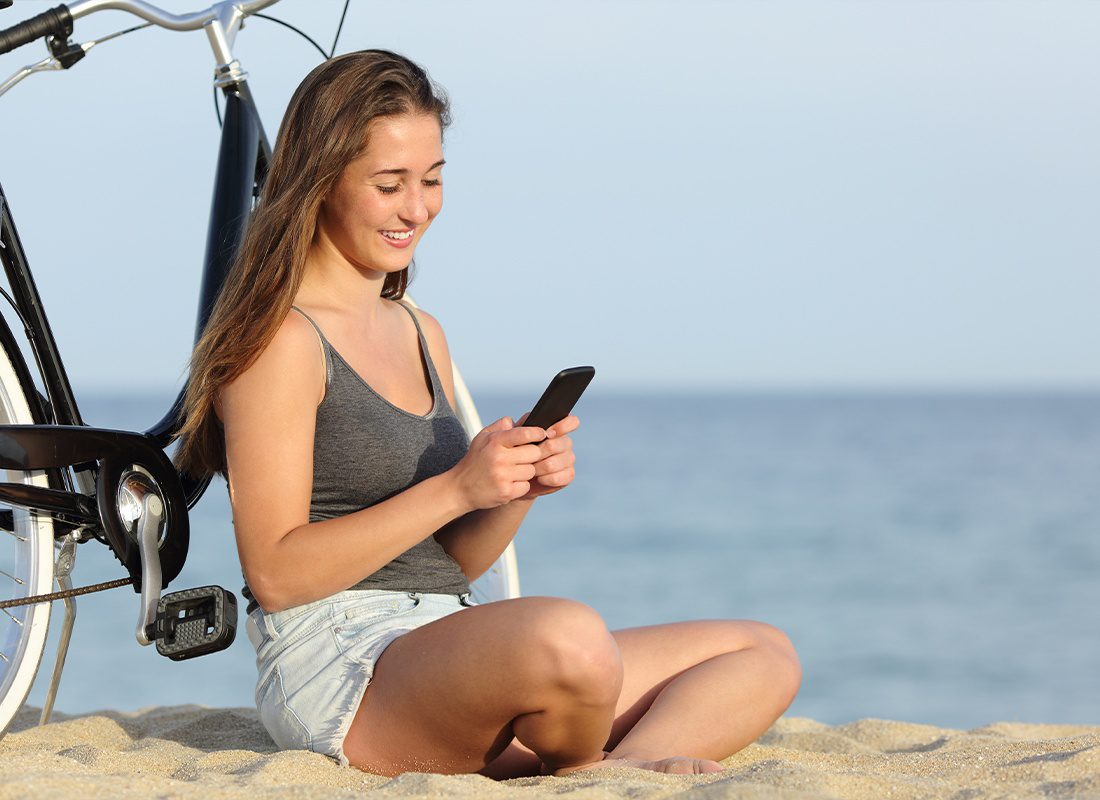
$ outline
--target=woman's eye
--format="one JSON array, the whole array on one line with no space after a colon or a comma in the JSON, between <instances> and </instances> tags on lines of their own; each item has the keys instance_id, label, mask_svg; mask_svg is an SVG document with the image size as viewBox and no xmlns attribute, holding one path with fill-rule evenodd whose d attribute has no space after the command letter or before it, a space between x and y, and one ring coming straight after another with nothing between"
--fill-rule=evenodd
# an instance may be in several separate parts
<instances>
[{"instance_id":1,"label":"woman's eye","mask_svg":"<svg viewBox=\"0 0 1100 800\"><path fill-rule=\"evenodd\" d=\"M432 179L428 180L424 180L423 183L426 186L431 187L440 186L442 182L441 179Z\"/></svg>"},{"instance_id":2,"label":"woman's eye","mask_svg":"<svg viewBox=\"0 0 1100 800\"><path fill-rule=\"evenodd\" d=\"M394 194L399 190L400 186L388 186L380 185L376 187L381 193L386 194Z\"/></svg>"}]
</instances>

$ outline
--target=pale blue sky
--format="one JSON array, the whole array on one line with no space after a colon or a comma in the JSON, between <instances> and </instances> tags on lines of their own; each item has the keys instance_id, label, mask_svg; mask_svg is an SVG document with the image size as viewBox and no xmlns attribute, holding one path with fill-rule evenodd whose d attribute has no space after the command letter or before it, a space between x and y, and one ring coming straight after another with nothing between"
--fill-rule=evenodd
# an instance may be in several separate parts
<instances>
[{"instance_id":1,"label":"pale blue sky","mask_svg":"<svg viewBox=\"0 0 1100 800\"><path fill-rule=\"evenodd\" d=\"M603 389L1100 388L1100 318L1095 309L1100 292L1100 4L1085 2L864 1L760 2L352 2L339 50L378 46L398 50L421 62L452 95L456 122L446 138L446 206L420 250L412 295L444 323L456 360L473 388L537 391L561 366L594 363ZM158 390L176 385L190 348L217 137L209 80L213 62L204 36L146 30L97 48L70 72L33 77L0 99L0 172L69 371L79 390L131 384ZM272 138L289 93L316 61L315 50L284 28L256 19L241 33L237 48ZM269 12L302 26L328 46L342 0L284 0ZM79 42L128 24L115 12L76 23ZM38 43L0 58L3 76L42 56ZM19 0L0 19L5 26L55 3ZM161 0L172 11L191 10L191 3Z\"/></svg>"}]
</instances>

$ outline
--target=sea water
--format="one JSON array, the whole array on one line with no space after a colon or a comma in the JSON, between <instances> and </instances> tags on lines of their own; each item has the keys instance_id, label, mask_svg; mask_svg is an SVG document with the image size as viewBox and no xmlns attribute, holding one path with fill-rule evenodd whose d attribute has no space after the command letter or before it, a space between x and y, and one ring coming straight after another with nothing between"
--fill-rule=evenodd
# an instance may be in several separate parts
<instances>
[{"instance_id":1,"label":"sea water","mask_svg":"<svg viewBox=\"0 0 1100 800\"><path fill-rule=\"evenodd\" d=\"M800 652L804 675L801 691L788 713L831 723L875 717L968 728L999 720L1100 724L1100 395L657 395L603 393L593 388L577 408L583 424L574 436L577 464L574 485L538 501L515 539L523 594L571 597L597 608L611 629L695 619L755 619L786 631ZM78 598L79 613L56 708L66 712L192 703L216 706L251 706L255 675L252 649L242 630L231 649L178 664L134 643L138 596L127 588ZM190 556L173 589L215 583L239 592L241 584L225 483L218 477L192 513ZM172 400L167 393L146 397L81 397L88 424L142 430L157 421ZM102 545L81 545L73 582L78 586L123 575L121 568ZM530 396L486 395L475 397L484 422L526 411ZM42 705L61 616L57 603L50 643L30 703Z\"/></svg>"}]
</instances>

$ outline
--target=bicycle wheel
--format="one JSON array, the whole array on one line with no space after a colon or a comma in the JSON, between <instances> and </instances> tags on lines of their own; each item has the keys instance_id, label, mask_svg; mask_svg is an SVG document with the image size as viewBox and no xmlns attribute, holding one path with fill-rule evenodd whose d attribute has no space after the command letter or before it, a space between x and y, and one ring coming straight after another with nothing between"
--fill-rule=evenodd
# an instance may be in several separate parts
<instances>
[{"instance_id":1,"label":"bicycle wheel","mask_svg":"<svg viewBox=\"0 0 1100 800\"><path fill-rule=\"evenodd\" d=\"M27 597L52 591L54 571L54 527L52 518L23 508L0 505L0 600ZM43 654L52 603L42 602L0 610L0 737L4 734L29 694ZM0 424L31 424L35 422L23 388L13 364L13 356L0 347ZM47 476L41 471L0 470L0 481L48 486Z\"/></svg>"}]
</instances>

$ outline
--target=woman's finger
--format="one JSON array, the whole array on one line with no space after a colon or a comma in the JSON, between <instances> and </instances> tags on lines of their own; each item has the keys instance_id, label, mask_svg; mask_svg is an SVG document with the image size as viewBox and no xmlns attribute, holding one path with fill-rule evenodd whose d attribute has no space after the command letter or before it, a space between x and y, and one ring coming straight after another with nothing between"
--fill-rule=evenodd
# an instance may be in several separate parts
<instances>
[{"instance_id":1,"label":"woman's finger","mask_svg":"<svg viewBox=\"0 0 1100 800\"><path fill-rule=\"evenodd\" d=\"M551 426L549 430L553 432L555 436L561 436L572 432L579 428L579 418L574 415L569 415Z\"/></svg>"},{"instance_id":2,"label":"woman's finger","mask_svg":"<svg viewBox=\"0 0 1100 800\"><path fill-rule=\"evenodd\" d=\"M531 481L536 477L537 471L535 465L528 463L515 465L512 469L510 478L514 481Z\"/></svg>"},{"instance_id":3,"label":"woman's finger","mask_svg":"<svg viewBox=\"0 0 1100 800\"><path fill-rule=\"evenodd\" d=\"M548 458L554 455L572 450L572 439L568 435L557 437L537 443L543 458Z\"/></svg>"},{"instance_id":4,"label":"woman's finger","mask_svg":"<svg viewBox=\"0 0 1100 800\"><path fill-rule=\"evenodd\" d=\"M543 476L562 471L572 466L575 462L575 458L572 453L554 455L535 463L536 475Z\"/></svg>"},{"instance_id":5,"label":"woman's finger","mask_svg":"<svg viewBox=\"0 0 1100 800\"><path fill-rule=\"evenodd\" d=\"M507 453L508 460L514 464L533 464L543 459L544 455L539 446L535 444L526 444L508 448Z\"/></svg>"},{"instance_id":6,"label":"woman's finger","mask_svg":"<svg viewBox=\"0 0 1100 800\"><path fill-rule=\"evenodd\" d=\"M561 488L571 483L575 476L575 470L572 466L568 468L544 475L538 476L538 481L540 485L556 488Z\"/></svg>"},{"instance_id":7,"label":"woman's finger","mask_svg":"<svg viewBox=\"0 0 1100 800\"><path fill-rule=\"evenodd\" d=\"M573 442L571 438L568 434L564 434L546 443L550 449L550 453L560 453L572 450L573 446Z\"/></svg>"},{"instance_id":8,"label":"woman's finger","mask_svg":"<svg viewBox=\"0 0 1100 800\"><path fill-rule=\"evenodd\" d=\"M545 431L541 428L524 426L520 426L505 430L499 431L497 435L501 444L508 447L518 447L527 444L536 443L545 439Z\"/></svg>"},{"instance_id":9,"label":"woman's finger","mask_svg":"<svg viewBox=\"0 0 1100 800\"><path fill-rule=\"evenodd\" d=\"M485 428L484 431L490 432L503 431L513 429L512 419L506 416L495 421Z\"/></svg>"}]
</instances>

